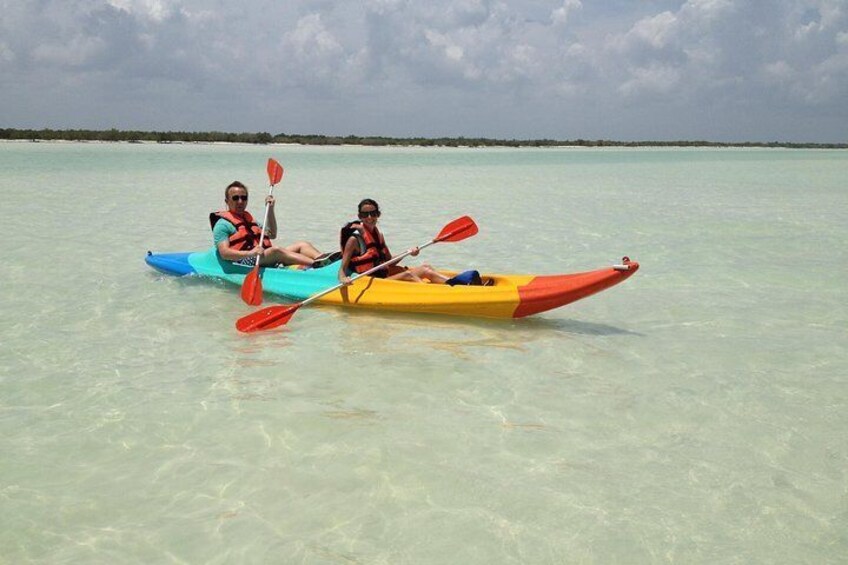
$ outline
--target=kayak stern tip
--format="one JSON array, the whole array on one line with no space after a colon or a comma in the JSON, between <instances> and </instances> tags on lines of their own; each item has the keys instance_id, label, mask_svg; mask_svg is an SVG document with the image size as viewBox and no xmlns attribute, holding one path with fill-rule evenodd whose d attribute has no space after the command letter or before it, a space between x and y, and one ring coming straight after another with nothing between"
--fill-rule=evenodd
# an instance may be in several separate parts
<instances>
[{"instance_id":1,"label":"kayak stern tip","mask_svg":"<svg viewBox=\"0 0 848 565\"><path fill-rule=\"evenodd\" d=\"M148 251L144 261L150 266L161 273L176 276L183 276L193 274L196 272L189 262L189 257L190 253L154 253Z\"/></svg>"}]
</instances>

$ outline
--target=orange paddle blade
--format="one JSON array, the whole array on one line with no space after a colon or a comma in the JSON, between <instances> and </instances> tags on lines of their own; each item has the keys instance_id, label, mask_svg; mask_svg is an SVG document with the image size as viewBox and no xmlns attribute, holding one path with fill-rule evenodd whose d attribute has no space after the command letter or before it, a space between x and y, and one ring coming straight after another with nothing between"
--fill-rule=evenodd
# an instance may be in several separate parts
<instances>
[{"instance_id":1,"label":"orange paddle blade","mask_svg":"<svg viewBox=\"0 0 848 565\"><path fill-rule=\"evenodd\" d=\"M269 181L272 186L277 184L281 181L284 171L283 167L275 160L273 158L269 158L267 164L267 172Z\"/></svg>"},{"instance_id":2,"label":"orange paddle blade","mask_svg":"<svg viewBox=\"0 0 848 565\"><path fill-rule=\"evenodd\" d=\"M435 239L438 242L458 242L474 235L478 233L478 228L473 219L468 216L464 216L451 222L444 227Z\"/></svg>"},{"instance_id":3,"label":"orange paddle blade","mask_svg":"<svg viewBox=\"0 0 848 565\"><path fill-rule=\"evenodd\" d=\"M240 332L247 333L251 333L256 331L272 329L286 324L300 307L301 303L290 306L271 306L255 312L239 319L236 323L236 327Z\"/></svg>"},{"instance_id":4,"label":"orange paddle blade","mask_svg":"<svg viewBox=\"0 0 848 565\"><path fill-rule=\"evenodd\" d=\"M241 296L244 302L249 305L256 306L260 305L262 302L262 296L263 292L261 280L259 273L259 268L257 264L246 277L241 288Z\"/></svg>"}]
</instances>

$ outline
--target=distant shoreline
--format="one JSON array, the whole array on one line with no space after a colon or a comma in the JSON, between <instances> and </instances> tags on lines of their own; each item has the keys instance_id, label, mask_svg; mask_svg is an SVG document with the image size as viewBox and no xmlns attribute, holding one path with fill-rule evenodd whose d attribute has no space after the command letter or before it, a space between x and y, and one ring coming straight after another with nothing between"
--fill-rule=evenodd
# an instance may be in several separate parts
<instances>
[{"instance_id":1,"label":"distant shoreline","mask_svg":"<svg viewBox=\"0 0 848 565\"><path fill-rule=\"evenodd\" d=\"M250 133L206 132L117 130L47 129L8 129L0 129L0 140L21 141L85 141L147 143L212 143L216 142L258 144L287 144L329 146L353 145L358 146L435 147L718 147L784 148L801 149L848 149L848 143L760 142L714 142L702 140L654 141L626 141L604 140L502 139L455 137L429 138L400 138L377 136L338 136L287 134L272 135L265 132Z\"/></svg>"}]
</instances>

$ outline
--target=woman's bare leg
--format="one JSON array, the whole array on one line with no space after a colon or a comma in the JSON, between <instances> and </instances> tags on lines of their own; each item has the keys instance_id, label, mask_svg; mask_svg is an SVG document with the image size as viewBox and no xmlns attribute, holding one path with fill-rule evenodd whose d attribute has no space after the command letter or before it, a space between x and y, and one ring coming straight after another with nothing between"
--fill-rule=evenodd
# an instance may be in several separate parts
<instances>
[{"instance_id":1,"label":"woman's bare leg","mask_svg":"<svg viewBox=\"0 0 848 565\"><path fill-rule=\"evenodd\" d=\"M448 278L434 270L429 264L425 264L415 267L411 267L404 271L397 272L386 278L392 280L396 280L414 282L423 282L423 279L426 279L433 283L442 284L448 280Z\"/></svg>"},{"instance_id":2,"label":"woman's bare leg","mask_svg":"<svg viewBox=\"0 0 848 565\"><path fill-rule=\"evenodd\" d=\"M287 248L273 247L264 253L260 263L261 266L273 266L281 263L285 265L291 265L293 264L309 266L313 265L313 259L306 255L291 251Z\"/></svg>"},{"instance_id":3,"label":"woman's bare leg","mask_svg":"<svg viewBox=\"0 0 848 565\"><path fill-rule=\"evenodd\" d=\"M388 280L394 280L410 282L423 282L421 278L414 274L411 269L403 271L400 271L385 278Z\"/></svg>"},{"instance_id":4,"label":"woman's bare leg","mask_svg":"<svg viewBox=\"0 0 848 565\"><path fill-rule=\"evenodd\" d=\"M314 259L321 255L321 253L312 243L305 241L299 241L286 246L284 250L307 257L310 259Z\"/></svg>"},{"instance_id":5,"label":"woman's bare leg","mask_svg":"<svg viewBox=\"0 0 848 565\"><path fill-rule=\"evenodd\" d=\"M426 279L433 283L444 284L448 279L448 278L435 270L431 265L427 264L422 265L410 268L410 271L416 276L423 279Z\"/></svg>"}]
</instances>

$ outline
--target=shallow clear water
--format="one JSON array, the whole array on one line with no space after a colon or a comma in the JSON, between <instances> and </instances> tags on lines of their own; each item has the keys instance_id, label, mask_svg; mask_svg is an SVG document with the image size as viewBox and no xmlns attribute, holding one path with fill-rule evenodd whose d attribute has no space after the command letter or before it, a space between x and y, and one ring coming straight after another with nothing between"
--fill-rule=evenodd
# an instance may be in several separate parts
<instances>
[{"instance_id":1,"label":"shallow clear water","mask_svg":"<svg viewBox=\"0 0 848 565\"><path fill-rule=\"evenodd\" d=\"M0 143L6 240L0 296L0 561L24 562L589 563L837 563L848 553L848 300L845 243L848 238L848 153L841 151L706 149L409 149ZM494 272L553 273L595 269L632 256L643 268L624 284L559 310L514 322L391 315L323 308L301 309L285 330L241 336L232 323L248 312L235 287L197 279L174 279L151 272L142 261L146 251L190 251L210 245L207 213L222 206L223 187L235 178L252 186L256 214L269 155L285 165L278 216L284 241L306 238L328 249L363 196L382 203L384 230L395 252L428 241L451 219L469 213L481 227L478 236L460 243L434 245L417 258L438 266Z\"/></svg>"}]
</instances>

